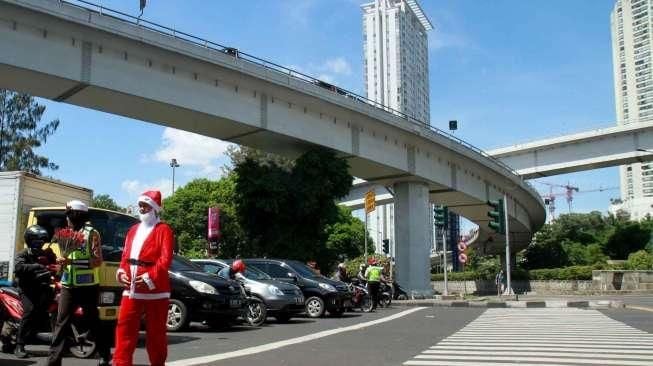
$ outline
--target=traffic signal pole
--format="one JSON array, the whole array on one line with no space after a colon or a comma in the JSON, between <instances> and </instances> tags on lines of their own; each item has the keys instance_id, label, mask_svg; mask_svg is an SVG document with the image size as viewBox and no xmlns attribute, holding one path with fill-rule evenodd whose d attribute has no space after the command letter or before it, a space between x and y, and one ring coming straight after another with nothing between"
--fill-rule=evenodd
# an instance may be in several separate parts
<instances>
[{"instance_id":1,"label":"traffic signal pole","mask_svg":"<svg viewBox=\"0 0 653 366\"><path fill-rule=\"evenodd\" d=\"M511 281L511 266L510 253L509 224L507 196L508 195L504 194L503 205L504 216L505 224L505 238L506 246L505 250L506 256L506 291L508 295L512 294Z\"/></svg>"},{"instance_id":2,"label":"traffic signal pole","mask_svg":"<svg viewBox=\"0 0 653 366\"><path fill-rule=\"evenodd\" d=\"M446 260L448 253L447 255L446 234L446 230L442 229L443 249L443 254L444 276L444 289L443 294L444 296L448 296L448 285L447 264L447 260Z\"/></svg>"},{"instance_id":3,"label":"traffic signal pole","mask_svg":"<svg viewBox=\"0 0 653 366\"><path fill-rule=\"evenodd\" d=\"M367 263L368 257L368 246L367 242L368 230L368 213L366 209L365 212L365 218L364 245L364 253L365 263Z\"/></svg>"}]
</instances>

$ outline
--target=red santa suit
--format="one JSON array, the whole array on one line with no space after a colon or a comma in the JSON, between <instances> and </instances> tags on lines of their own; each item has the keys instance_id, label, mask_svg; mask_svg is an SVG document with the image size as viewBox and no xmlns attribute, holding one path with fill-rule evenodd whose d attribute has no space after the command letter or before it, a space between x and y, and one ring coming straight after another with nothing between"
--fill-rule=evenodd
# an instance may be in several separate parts
<instances>
[{"instance_id":1,"label":"red santa suit","mask_svg":"<svg viewBox=\"0 0 653 366\"><path fill-rule=\"evenodd\" d=\"M117 278L126 275L130 282L123 293L116 330L116 347L113 359L114 366L133 366L133 355L137 342L142 315L145 314L146 337L146 347L151 366L163 366L167 357L167 346L166 327L170 290L169 269L173 253L173 232L169 225L158 221L158 214L161 209L161 197L159 191L147 191L139 198L139 202L144 202L152 207L152 214L156 214L153 220L151 215L148 220L142 219L141 223L134 225L127 233L120 267L117 272ZM138 276L142 276L144 283L136 284L134 280Z\"/></svg>"}]
</instances>

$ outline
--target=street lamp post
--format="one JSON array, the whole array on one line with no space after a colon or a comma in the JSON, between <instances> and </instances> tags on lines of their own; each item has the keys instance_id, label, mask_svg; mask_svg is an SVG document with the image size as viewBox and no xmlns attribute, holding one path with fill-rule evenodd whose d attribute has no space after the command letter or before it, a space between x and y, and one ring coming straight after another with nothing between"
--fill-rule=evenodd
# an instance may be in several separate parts
<instances>
[{"instance_id":1,"label":"street lamp post","mask_svg":"<svg viewBox=\"0 0 653 366\"><path fill-rule=\"evenodd\" d=\"M170 166L172 169L172 194L174 194L175 188L175 168L180 167L180 166L175 158L173 158L172 160L171 158Z\"/></svg>"}]
</instances>

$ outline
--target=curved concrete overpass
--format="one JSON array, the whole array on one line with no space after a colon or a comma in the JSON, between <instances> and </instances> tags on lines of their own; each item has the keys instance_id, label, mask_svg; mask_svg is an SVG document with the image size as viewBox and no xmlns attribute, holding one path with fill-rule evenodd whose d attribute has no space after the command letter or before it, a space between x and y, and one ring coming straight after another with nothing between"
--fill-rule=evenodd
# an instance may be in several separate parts
<instances>
[{"instance_id":1,"label":"curved concrete overpass","mask_svg":"<svg viewBox=\"0 0 653 366\"><path fill-rule=\"evenodd\" d=\"M0 53L0 87L17 90L51 99L176 128L292 157L314 146L322 146L332 149L349 161L352 174L365 180L394 187L396 204L397 277L401 284L417 290L428 290L429 215L428 202L433 201L453 207L456 212L482 225L486 220L486 201L508 194L511 225L516 244L527 243L531 236L545 221L545 209L537 192L505 166L483 153L428 127L369 104L338 89L324 85L275 65L258 63L245 59L232 50L225 50L200 39L182 39L165 29L155 29L92 10L55 0L0 0L0 49L12 51Z\"/></svg>"}]
</instances>

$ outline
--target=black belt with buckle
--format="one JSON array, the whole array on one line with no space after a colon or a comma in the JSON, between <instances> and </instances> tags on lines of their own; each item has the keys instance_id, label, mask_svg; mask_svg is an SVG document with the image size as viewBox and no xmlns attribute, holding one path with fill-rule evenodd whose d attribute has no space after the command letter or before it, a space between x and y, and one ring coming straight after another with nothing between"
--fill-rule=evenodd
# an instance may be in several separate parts
<instances>
[{"instance_id":1,"label":"black belt with buckle","mask_svg":"<svg viewBox=\"0 0 653 366\"><path fill-rule=\"evenodd\" d=\"M133 265L148 267L152 266L156 263L153 262L137 260L138 259L131 259L130 257L129 262L130 263L128 264Z\"/></svg>"}]
</instances>

